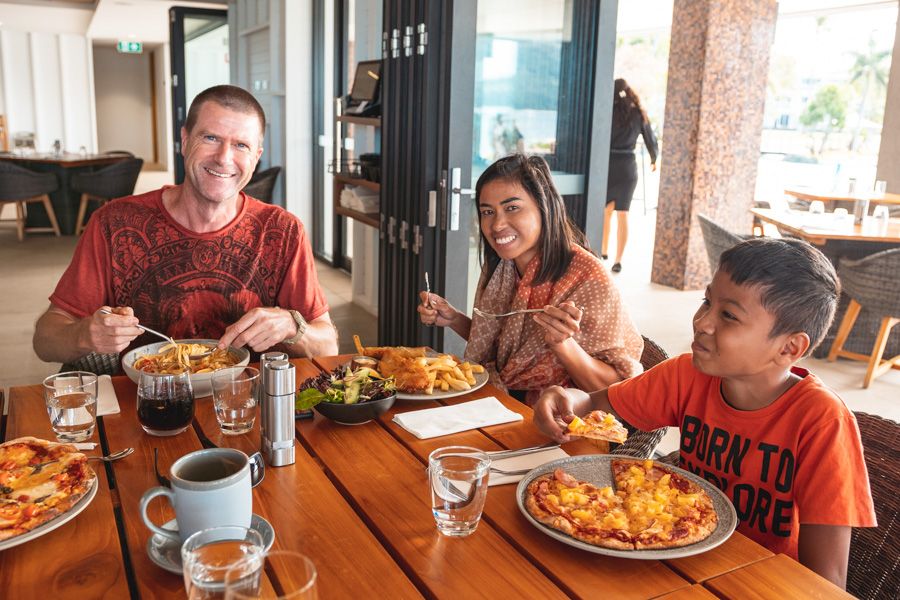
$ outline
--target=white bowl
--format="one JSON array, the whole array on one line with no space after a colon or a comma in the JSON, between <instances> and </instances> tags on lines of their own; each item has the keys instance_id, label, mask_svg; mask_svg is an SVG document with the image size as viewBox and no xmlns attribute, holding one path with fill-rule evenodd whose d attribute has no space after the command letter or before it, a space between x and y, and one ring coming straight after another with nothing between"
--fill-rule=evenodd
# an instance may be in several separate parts
<instances>
[{"instance_id":1,"label":"white bowl","mask_svg":"<svg viewBox=\"0 0 900 600\"><path fill-rule=\"evenodd\" d=\"M136 360L141 356L149 354L157 354L164 345L169 343L161 341L133 349L125 354L122 359L122 367L131 380L138 383L141 372L133 367ZM212 372L193 374L190 377L195 398L210 396L212 392L211 381ZM235 366L244 366L248 364L250 359L250 352L245 348L230 347L229 352L238 359ZM217 340L207 339L181 339L175 341L181 343L190 343L216 346Z\"/></svg>"}]
</instances>

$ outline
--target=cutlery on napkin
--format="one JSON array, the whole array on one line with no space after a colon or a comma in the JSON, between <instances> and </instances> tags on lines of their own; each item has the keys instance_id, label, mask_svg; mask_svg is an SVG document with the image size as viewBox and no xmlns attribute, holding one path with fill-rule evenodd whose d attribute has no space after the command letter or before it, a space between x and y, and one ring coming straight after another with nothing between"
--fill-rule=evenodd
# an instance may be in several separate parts
<instances>
[{"instance_id":1,"label":"cutlery on napkin","mask_svg":"<svg viewBox=\"0 0 900 600\"><path fill-rule=\"evenodd\" d=\"M557 459L569 457L569 454L557 446L540 452L535 452L503 459L492 460L491 467L501 469L505 471L515 471L525 469L532 469ZM504 475L493 471L490 473L488 485L491 486L513 483L520 481L526 474L512 475Z\"/></svg>"},{"instance_id":2,"label":"cutlery on napkin","mask_svg":"<svg viewBox=\"0 0 900 600\"><path fill-rule=\"evenodd\" d=\"M112 414L118 414L120 409L115 391L111 379L110 375L101 375L98 377L97 408L97 416L102 416Z\"/></svg>"},{"instance_id":3,"label":"cutlery on napkin","mask_svg":"<svg viewBox=\"0 0 900 600\"><path fill-rule=\"evenodd\" d=\"M393 421L420 439L426 439L493 425L524 420L523 416L508 409L494 397L488 397L455 405L407 412L395 415Z\"/></svg>"}]
</instances>

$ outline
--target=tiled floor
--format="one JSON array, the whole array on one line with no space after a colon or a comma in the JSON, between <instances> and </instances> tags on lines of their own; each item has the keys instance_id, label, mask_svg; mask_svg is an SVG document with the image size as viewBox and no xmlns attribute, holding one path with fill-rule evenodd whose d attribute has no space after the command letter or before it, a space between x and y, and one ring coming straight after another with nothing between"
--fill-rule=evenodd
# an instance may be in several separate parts
<instances>
[{"instance_id":1,"label":"tiled floor","mask_svg":"<svg viewBox=\"0 0 900 600\"><path fill-rule=\"evenodd\" d=\"M31 235L22 244L16 241L14 228L8 223L0 226L0 281L5 282L0 320L3 342L0 346L0 388L40 381L44 376L58 370L59 365L42 363L32 352L31 343L34 320L46 309L48 297L68 262L76 242L75 238ZM691 339L691 317L702 297L701 291L680 291L649 283L652 241L653 213L645 217L637 209L631 217L631 237L623 262L623 271L615 277L632 317L640 331L656 341L672 355L688 351ZM852 410L871 412L900 422L900 371L894 370L876 380L868 390L862 390L861 383L865 368L863 363L844 360L834 363L808 358L802 364L816 373L841 396ZM364 341L377 339L377 320L351 302L349 276L319 263L319 277L341 335L340 352L353 352L352 334L357 333ZM667 438L663 449L677 447L677 432L673 430Z\"/></svg>"}]
</instances>

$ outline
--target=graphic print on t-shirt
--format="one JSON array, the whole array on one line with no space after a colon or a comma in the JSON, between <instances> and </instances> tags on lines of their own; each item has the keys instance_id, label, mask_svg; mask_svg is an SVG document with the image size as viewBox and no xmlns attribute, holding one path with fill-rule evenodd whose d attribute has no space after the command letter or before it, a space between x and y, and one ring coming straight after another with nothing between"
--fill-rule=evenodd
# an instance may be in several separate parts
<instances>
[{"instance_id":1,"label":"graphic print on t-shirt","mask_svg":"<svg viewBox=\"0 0 900 600\"><path fill-rule=\"evenodd\" d=\"M763 533L783 537L790 537L794 502L791 494L794 478L795 458L791 449L761 440L755 440L732 433L720 427L710 427L698 417L685 414L681 425L680 466L705 479L723 491L732 501L739 519L745 526ZM761 485L752 484L747 481L758 481Z\"/></svg>"}]
</instances>

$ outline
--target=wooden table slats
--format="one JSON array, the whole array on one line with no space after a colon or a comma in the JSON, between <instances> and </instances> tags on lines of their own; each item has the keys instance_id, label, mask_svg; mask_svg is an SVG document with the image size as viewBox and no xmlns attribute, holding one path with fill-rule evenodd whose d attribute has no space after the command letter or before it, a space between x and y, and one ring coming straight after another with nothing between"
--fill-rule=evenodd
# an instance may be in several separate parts
<instances>
[{"instance_id":1,"label":"wooden table slats","mask_svg":"<svg viewBox=\"0 0 900 600\"><path fill-rule=\"evenodd\" d=\"M779 600L789 598L841 598L852 599L852 596L784 554L779 554L707 581L703 585L721 598L728 600Z\"/></svg>"}]
</instances>

